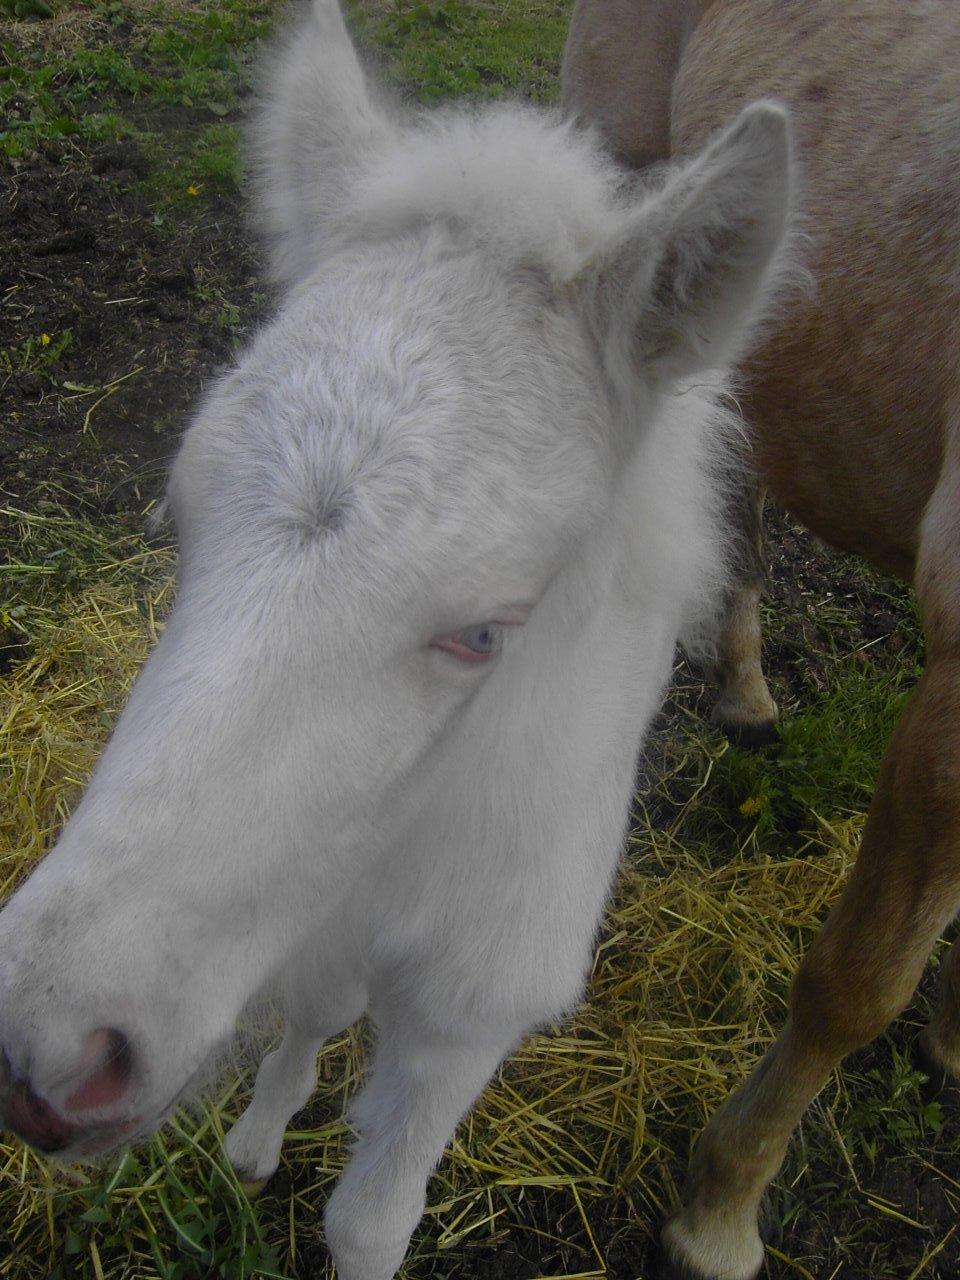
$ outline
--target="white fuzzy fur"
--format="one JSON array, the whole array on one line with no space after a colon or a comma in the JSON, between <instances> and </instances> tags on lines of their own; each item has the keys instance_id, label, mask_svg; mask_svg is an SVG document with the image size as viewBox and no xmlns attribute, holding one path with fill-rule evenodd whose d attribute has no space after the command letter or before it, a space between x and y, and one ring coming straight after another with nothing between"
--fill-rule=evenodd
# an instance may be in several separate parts
<instances>
[{"instance_id":1,"label":"white fuzzy fur","mask_svg":"<svg viewBox=\"0 0 960 1280\"><path fill-rule=\"evenodd\" d=\"M257 136L261 216L286 293L276 317L206 400L175 463L169 497L182 548L178 602L84 797L53 852L0 916L0 1037L12 1067L56 1107L75 1085L77 1050L93 1027L120 1027L135 1049L132 1091L89 1121L136 1115L150 1129L259 988L276 981L286 1007L288 1038L260 1071L254 1103L227 1139L233 1163L256 1180L273 1171L287 1117L310 1094L316 1045L369 1009L379 1030L377 1059L356 1111L362 1137L327 1210L327 1234L341 1280L389 1280L422 1211L425 1181L457 1122L504 1055L531 1029L577 1002L624 831L640 736L659 703L679 632L709 604L719 572L716 475L730 423L719 405L723 366L747 335L782 235L789 191L785 120L775 107L752 109L700 158L650 191L633 192L588 136L547 115L511 105L398 122L373 105L334 4L319 0L273 63ZM525 603L532 610L491 663L470 667L427 642Z\"/></svg>"}]
</instances>

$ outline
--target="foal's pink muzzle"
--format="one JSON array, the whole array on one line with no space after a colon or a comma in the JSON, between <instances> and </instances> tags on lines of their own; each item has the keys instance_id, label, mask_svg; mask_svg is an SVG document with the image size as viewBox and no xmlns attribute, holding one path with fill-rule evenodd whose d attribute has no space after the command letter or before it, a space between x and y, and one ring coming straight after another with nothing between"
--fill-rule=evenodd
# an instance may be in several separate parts
<instances>
[{"instance_id":1,"label":"foal's pink muzzle","mask_svg":"<svg viewBox=\"0 0 960 1280\"><path fill-rule=\"evenodd\" d=\"M35 1091L28 1079L11 1079L4 1063L6 1080L1 1113L2 1127L13 1131L35 1149L50 1155L72 1146L85 1153L108 1148L137 1126L138 1120L124 1120L118 1115L129 1092L133 1073L133 1052L127 1037L115 1028L101 1028L88 1035L79 1061L71 1074L77 1082L62 1104L63 1114Z\"/></svg>"}]
</instances>

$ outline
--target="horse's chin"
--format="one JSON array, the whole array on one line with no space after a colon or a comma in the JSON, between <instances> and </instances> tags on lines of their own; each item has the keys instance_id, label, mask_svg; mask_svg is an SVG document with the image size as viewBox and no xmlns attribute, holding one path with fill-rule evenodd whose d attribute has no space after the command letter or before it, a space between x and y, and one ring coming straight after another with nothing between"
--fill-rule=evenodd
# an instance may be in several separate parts
<instances>
[{"instance_id":1,"label":"horse's chin","mask_svg":"<svg viewBox=\"0 0 960 1280\"><path fill-rule=\"evenodd\" d=\"M54 1154L51 1158L63 1163L99 1164L117 1154L151 1138L173 1114L184 1099L188 1097L196 1079L202 1072L194 1072L169 1102L145 1117L137 1116L125 1121L92 1129L81 1136L68 1147Z\"/></svg>"},{"instance_id":2,"label":"horse's chin","mask_svg":"<svg viewBox=\"0 0 960 1280\"><path fill-rule=\"evenodd\" d=\"M88 1132L68 1147L53 1157L59 1162L96 1164L127 1148L152 1132L157 1125L152 1122L145 1122L138 1116L126 1122Z\"/></svg>"}]
</instances>

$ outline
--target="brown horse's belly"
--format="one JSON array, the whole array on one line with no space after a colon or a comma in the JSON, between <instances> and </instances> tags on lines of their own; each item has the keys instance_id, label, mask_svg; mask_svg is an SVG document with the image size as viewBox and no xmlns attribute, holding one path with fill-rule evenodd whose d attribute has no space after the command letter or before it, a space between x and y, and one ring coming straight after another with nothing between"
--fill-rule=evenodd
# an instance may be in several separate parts
<instances>
[{"instance_id":1,"label":"brown horse's belly","mask_svg":"<svg viewBox=\"0 0 960 1280\"><path fill-rule=\"evenodd\" d=\"M817 353L814 343L793 342L792 335L773 331L756 360L746 366L741 404L758 472L778 502L826 542L843 551L866 556L883 569L907 579L912 578L920 520L941 465L941 444L937 424L943 412L935 397L905 377L874 381L862 389L835 352Z\"/></svg>"},{"instance_id":2,"label":"brown horse's belly","mask_svg":"<svg viewBox=\"0 0 960 1280\"><path fill-rule=\"evenodd\" d=\"M945 3L907 6L873 0L814 0L788 5L778 0L713 0L689 39L674 83L670 139L676 154L691 154L748 101L769 95L788 102L793 120L798 164L802 239L797 252L814 280L813 293L790 296L768 325L760 348L745 368L742 404L760 473L779 501L825 540L905 576L911 576L922 514L942 466L946 439L960 407L960 7Z\"/></svg>"}]
</instances>

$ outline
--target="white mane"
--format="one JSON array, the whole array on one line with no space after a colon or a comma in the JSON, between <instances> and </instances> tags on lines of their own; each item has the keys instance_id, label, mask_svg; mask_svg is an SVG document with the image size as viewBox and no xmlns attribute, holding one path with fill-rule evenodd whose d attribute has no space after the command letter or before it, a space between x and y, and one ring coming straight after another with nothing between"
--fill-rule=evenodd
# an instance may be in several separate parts
<instances>
[{"instance_id":1,"label":"white mane","mask_svg":"<svg viewBox=\"0 0 960 1280\"><path fill-rule=\"evenodd\" d=\"M343 226L360 228L360 233L391 234L434 219L446 220L509 262L540 267L558 284L573 278L600 252L623 216L615 198L624 176L599 148L594 137L557 116L516 104L501 104L480 110L456 108L421 116L399 133L394 150L361 172L348 195L342 216Z\"/></svg>"}]
</instances>

